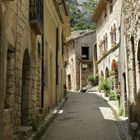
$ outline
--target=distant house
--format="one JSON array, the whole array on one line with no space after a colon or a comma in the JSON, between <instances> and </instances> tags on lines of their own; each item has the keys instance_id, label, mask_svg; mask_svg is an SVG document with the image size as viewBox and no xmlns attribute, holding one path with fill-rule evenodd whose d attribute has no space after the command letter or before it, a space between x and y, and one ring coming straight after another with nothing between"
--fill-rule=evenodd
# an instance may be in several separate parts
<instances>
[{"instance_id":1,"label":"distant house","mask_svg":"<svg viewBox=\"0 0 140 140\"><path fill-rule=\"evenodd\" d=\"M73 32L70 38L68 38L65 48L65 56L66 82L67 88L70 90L76 91L80 90L87 85L87 81L88 75L93 74L93 45L95 44L96 40L96 31L76 31L78 32Z\"/></svg>"}]
</instances>

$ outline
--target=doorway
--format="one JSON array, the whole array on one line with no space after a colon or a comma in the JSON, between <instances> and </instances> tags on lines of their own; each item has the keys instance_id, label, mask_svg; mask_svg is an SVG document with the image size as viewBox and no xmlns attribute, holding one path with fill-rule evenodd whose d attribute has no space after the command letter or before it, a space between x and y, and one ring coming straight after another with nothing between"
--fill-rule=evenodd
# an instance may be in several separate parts
<instances>
[{"instance_id":1,"label":"doorway","mask_svg":"<svg viewBox=\"0 0 140 140\"><path fill-rule=\"evenodd\" d=\"M71 75L68 75L68 88L70 91L71 87Z\"/></svg>"},{"instance_id":2,"label":"doorway","mask_svg":"<svg viewBox=\"0 0 140 140\"><path fill-rule=\"evenodd\" d=\"M29 99L31 90L30 90L31 74L31 68L30 59L29 55L28 50L25 50L23 58L22 73L22 84L21 99L21 125L24 126L28 126L29 124Z\"/></svg>"}]
</instances>

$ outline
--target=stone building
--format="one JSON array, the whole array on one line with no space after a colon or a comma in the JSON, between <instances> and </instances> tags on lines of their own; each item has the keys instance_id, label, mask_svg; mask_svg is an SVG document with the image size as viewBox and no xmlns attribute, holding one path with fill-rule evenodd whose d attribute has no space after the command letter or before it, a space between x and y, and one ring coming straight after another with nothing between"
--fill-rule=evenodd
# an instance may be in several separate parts
<instances>
[{"instance_id":1,"label":"stone building","mask_svg":"<svg viewBox=\"0 0 140 140\"><path fill-rule=\"evenodd\" d=\"M87 79L90 74L94 75L93 74L93 45L95 44L96 40L96 31L76 31L78 32L73 32L71 36L69 37L65 47L65 58L66 76L66 80L67 88L70 90L76 91L80 90L87 85Z\"/></svg>"},{"instance_id":2,"label":"stone building","mask_svg":"<svg viewBox=\"0 0 140 140\"><path fill-rule=\"evenodd\" d=\"M117 88L118 74L118 66L119 56L120 38L120 30L121 12L121 4L122 0L109 0L111 1L105 0L99 0L98 4L97 5L93 14L93 21L96 22L96 26L97 42L97 59L99 78L102 77L106 78L106 79L110 78L114 86L114 90L115 89Z\"/></svg>"},{"instance_id":3,"label":"stone building","mask_svg":"<svg viewBox=\"0 0 140 140\"><path fill-rule=\"evenodd\" d=\"M5 2L0 1L0 15L1 21L0 19L1 39L1 67L0 71L1 75L1 80L0 84L2 89L0 89L0 93L2 98L0 99L2 120L1 125L2 130L1 139L8 140L25 139L22 134L26 131L31 132L31 125L32 121L38 119L40 113L39 111L41 107L41 85L42 87L41 78L41 65L42 61L41 56L42 43L42 39L41 35L43 31L43 4L40 0L37 7L34 7L35 2L31 1L19 1L15 0L10 2L5 1ZM36 9L38 11L36 14Z\"/></svg>"},{"instance_id":4,"label":"stone building","mask_svg":"<svg viewBox=\"0 0 140 140\"><path fill-rule=\"evenodd\" d=\"M22 0L12 0L10 1L0 1L0 140L24 140L31 135L33 131L34 125L38 125L34 127L36 127L42 122L44 114L48 111L48 107L54 107L59 100L63 97L63 75L64 71L63 66L62 49L63 43L65 40L66 32L69 33L66 28L69 28L69 24L68 15L66 11L66 5L64 0L62 4L61 2L54 0L48 0L43 2L43 0L32 0L28 1ZM48 85L48 93L45 89L46 85ZM50 14L46 13L51 10L52 10ZM53 97L49 99L48 95ZM52 102L50 106L50 102Z\"/></svg>"},{"instance_id":5,"label":"stone building","mask_svg":"<svg viewBox=\"0 0 140 140\"><path fill-rule=\"evenodd\" d=\"M137 122L138 124L138 128L140 125L140 109L139 111L140 105L140 26L139 28L140 20L139 21L140 13L140 2L135 0L130 0L132 1L126 0L123 1L122 14L122 42L123 46L121 48L125 50L125 59L124 61L126 65L126 85L129 84L126 87L128 99L127 101L129 106L128 107L129 118L130 122ZM121 54L120 56L120 60L123 60L124 58L124 54ZM123 77L120 78L123 80Z\"/></svg>"}]
</instances>

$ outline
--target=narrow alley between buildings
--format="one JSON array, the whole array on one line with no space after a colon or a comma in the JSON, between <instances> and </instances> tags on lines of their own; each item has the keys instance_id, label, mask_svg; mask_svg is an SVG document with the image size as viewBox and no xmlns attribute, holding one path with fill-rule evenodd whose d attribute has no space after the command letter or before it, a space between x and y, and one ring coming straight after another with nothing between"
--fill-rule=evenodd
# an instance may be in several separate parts
<instances>
[{"instance_id":1,"label":"narrow alley between buildings","mask_svg":"<svg viewBox=\"0 0 140 140\"><path fill-rule=\"evenodd\" d=\"M140 25L140 0L0 0L0 140L93 140L131 140L140 140Z\"/></svg>"},{"instance_id":2,"label":"narrow alley between buildings","mask_svg":"<svg viewBox=\"0 0 140 140\"><path fill-rule=\"evenodd\" d=\"M46 133L41 139L42 140L121 140L120 134L117 125L115 118L111 109L107 103L100 97L96 94L73 93L72 93L68 93L68 99L64 106L62 110L59 111L60 113L54 121L50 126Z\"/></svg>"}]
</instances>

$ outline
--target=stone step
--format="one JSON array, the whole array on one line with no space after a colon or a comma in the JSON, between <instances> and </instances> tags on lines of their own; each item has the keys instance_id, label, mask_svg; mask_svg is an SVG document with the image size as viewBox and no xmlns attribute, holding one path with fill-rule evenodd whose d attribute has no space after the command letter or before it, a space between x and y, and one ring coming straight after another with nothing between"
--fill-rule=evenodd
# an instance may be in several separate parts
<instances>
[{"instance_id":1,"label":"stone step","mask_svg":"<svg viewBox=\"0 0 140 140\"><path fill-rule=\"evenodd\" d=\"M20 140L25 140L29 138L32 134L33 132L33 128L30 126L22 126L20 129Z\"/></svg>"}]
</instances>

